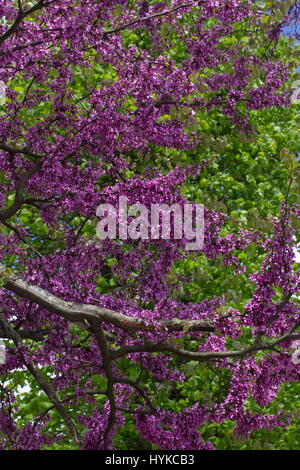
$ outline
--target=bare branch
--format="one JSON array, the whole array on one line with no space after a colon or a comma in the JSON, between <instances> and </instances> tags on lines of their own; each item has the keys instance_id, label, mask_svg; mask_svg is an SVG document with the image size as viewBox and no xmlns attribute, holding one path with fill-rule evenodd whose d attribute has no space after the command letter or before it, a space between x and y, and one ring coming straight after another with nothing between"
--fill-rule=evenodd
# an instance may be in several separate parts
<instances>
[{"instance_id":1,"label":"bare branch","mask_svg":"<svg viewBox=\"0 0 300 470\"><path fill-rule=\"evenodd\" d=\"M167 352L176 354L188 360L195 360L201 362L207 362L211 360L241 357L248 355L254 352L265 350L272 350L277 345L286 340L294 339L298 336L291 333L296 330L300 326L300 322L298 322L286 333L280 337L269 343L261 343L259 344L255 343L247 348L231 351L223 351L217 352L213 351L205 352L195 352L183 349L168 343L154 343L132 346L128 346L115 350L111 350L111 356L113 360L115 360L128 354L139 352Z\"/></svg>"},{"instance_id":2,"label":"bare branch","mask_svg":"<svg viewBox=\"0 0 300 470\"><path fill-rule=\"evenodd\" d=\"M35 341L44 341L46 336L55 328L49 328L51 329L46 329L31 331L18 330L17 332L21 339L29 339ZM5 338L9 339L10 335L2 328L0 328L0 338Z\"/></svg>"}]
</instances>

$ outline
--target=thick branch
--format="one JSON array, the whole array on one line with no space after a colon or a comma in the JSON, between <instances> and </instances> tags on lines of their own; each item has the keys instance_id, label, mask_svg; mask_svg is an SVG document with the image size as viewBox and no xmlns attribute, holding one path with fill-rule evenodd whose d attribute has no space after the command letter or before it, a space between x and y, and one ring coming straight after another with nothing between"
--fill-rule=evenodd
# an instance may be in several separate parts
<instances>
[{"instance_id":1,"label":"thick branch","mask_svg":"<svg viewBox=\"0 0 300 470\"><path fill-rule=\"evenodd\" d=\"M24 198L24 193L25 187L28 181L41 167L42 163L38 160L32 167L28 169L26 173L22 176L18 183L16 187L15 198L13 204L8 208L0 211L0 222L5 221L11 217L16 214L16 213L21 207L25 201Z\"/></svg>"},{"instance_id":2,"label":"thick branch","mask_svg":"<svg viewBox=\"0 0 300 470\"><path fill-rule=\"evenodd\" d=\"M94 305L82 304L78 304L71 302L67 302L53 295L39 287L31 285L22 279L12 274L8 274L5 267L0 264L0 275L4 278L5 282L4 286L9 290L24 298L27 298L49 311L62 317L69 321L74 322L85 320L92 322L96 320L106 322L114 325L119 328L137 331L147 331L151 332L162 331L180 331L184 330L188 327L189 331L201 331L210 332L215 331L214 326L208 322L201 320L181 320L177 319L173 320L163 321L159 323L152 323L140 318L131 317L115 311Z\"/></svg>"},{"instance_id":3,"label":"thick branch","mask_svg":"<svg viewBox=\"0 0 300 470\"><path fill-rule=\"evenodd\" d=\"M0 264L0 273L5 281L4 287L23 297L27 298L36 303L50 312L54 313L72 322L78 322L86 320L91 324L101 321L109 323L123 329L146 331L183 331L188 326L190 331L214 331L214 327L210 324L202 321L190 320L173 320L163 321L158 324L151 323L139 318L130 317L112 310L93 305L77 304L71 302L67 302L53 295L41 288L31 285L14 275L8 274L4 266ZM139 352L167 352L174 353L190 360L203 360L242 357L257 351L271 349L279 343L289 338L291 333L299 326L298 322L284 335L267 344L254 342L253 345L243 349L234 351L210 352L195 352L182 349L168 343L152 344L148 344L133 346L129 346L111 352L111 358L116 359L130 353Z\"/></svg>"}]
</instances>

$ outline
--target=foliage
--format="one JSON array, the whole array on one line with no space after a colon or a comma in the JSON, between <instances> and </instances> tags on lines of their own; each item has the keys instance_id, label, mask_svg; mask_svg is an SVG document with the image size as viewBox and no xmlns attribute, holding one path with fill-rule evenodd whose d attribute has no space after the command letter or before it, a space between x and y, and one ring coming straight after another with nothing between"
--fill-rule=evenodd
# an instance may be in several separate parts
<instances>
[{"instance_id":1,"label":"foliage","mask_svg":"<svg viewBox=\"0 0 300 470\"><path fill-rule=\"evenodd\" d=\"M293 342L299 338L299 265L294 261L299 234L299 105L289 102L300 48L281 33L288 24L297 39L299 1L261 2L247 0L147 1L42 0L13 2L4 0L0 4L0 79L6 87L0 105L0 216L1 290L0 334L7 344L7 362L0 366L0 448L7 449L295 449L299 448L299 366L292 361ZM188 202L205 204L205 240L201 251L185 251L186 240L99 240L96 236L96 208L103 202L117 206L119 196L127 196L130 204L179 203L181 208Z\"/></svg>"}]
</instances>

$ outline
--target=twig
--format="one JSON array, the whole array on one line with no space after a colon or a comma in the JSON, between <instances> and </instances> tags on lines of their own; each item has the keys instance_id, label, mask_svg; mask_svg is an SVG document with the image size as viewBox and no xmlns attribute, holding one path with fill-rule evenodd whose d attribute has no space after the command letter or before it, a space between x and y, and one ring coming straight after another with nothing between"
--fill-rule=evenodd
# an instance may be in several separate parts
<instances>
[{"instance_id":1,"label":"twig","mask_svg":"<svg viewBox=\"0 0 300 470\"><path fill-rule=\"evenodd\" d=\"M107 31L104 33L104 37L116 33L136 24L147 21L151 19L159 17L170 14L181 9L186 8L192 6L196 6L200 4L202 2L198 1L196 2L192 2L185 4L180 5L169 10L165 10L165 11L150 15L146 17L139 18L128 23L120 26L114 29Z\"/></svg>"}]
</instances>

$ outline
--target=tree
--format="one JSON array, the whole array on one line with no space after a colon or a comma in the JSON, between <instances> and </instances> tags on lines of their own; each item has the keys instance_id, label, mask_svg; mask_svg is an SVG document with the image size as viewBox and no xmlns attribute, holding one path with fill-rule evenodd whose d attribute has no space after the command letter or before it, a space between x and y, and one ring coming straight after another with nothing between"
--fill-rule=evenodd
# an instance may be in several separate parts
<instances>
[{"instance_id":1,"label":"tree","mask_svg":"<svg viewBox=\"0 0 300 470\"><path fill-rule=\"evenodd\" d=\"M234 421L236 435L247 437L254 430L289 425L293 414L275 410L274 414L261 412L275 397L281 383L299 380L299 366L291 358L295 342L299 337L299 275L293 258L298 234L297 164L293 152L299 152L297 140L280 144L270 152L270 136L277 130L261 131L262 123L295 111L289 105L294 53L292 42L281 37L280 32L286 24L297 22L299 2L260 2L241 0L213 0L160 2L43 0L11 2L3 1L0 7L4 20L0 27L1 60L0 77L5 87L0 117L1 210L1 293L0 336L8 341L6 362L0 368L1 377L0 443L4 449L68 448L106 449L116 445L122 449L122 429L133 425L141 446L156 446L163 449L214 449L214 445L198 432L200 427ZM126 196L129 204L178 204L184 208L188 202L206 202L204 244L199 252L187 252L185 239L121 239L99 240L96 235L96 208L106 202L117 207L120 196ZM197 394L198 378L210 387L218 381L218 393ZM15 393L17 384L30 384L29 404ZM239 154L243 178L232 167L237 164L235 149ZM260 180L256 168L266 168L272 172ZM187 377L187 399L178 396ZM235 282L239 295L228 286Z\"/></svg>"}]
</instances>

